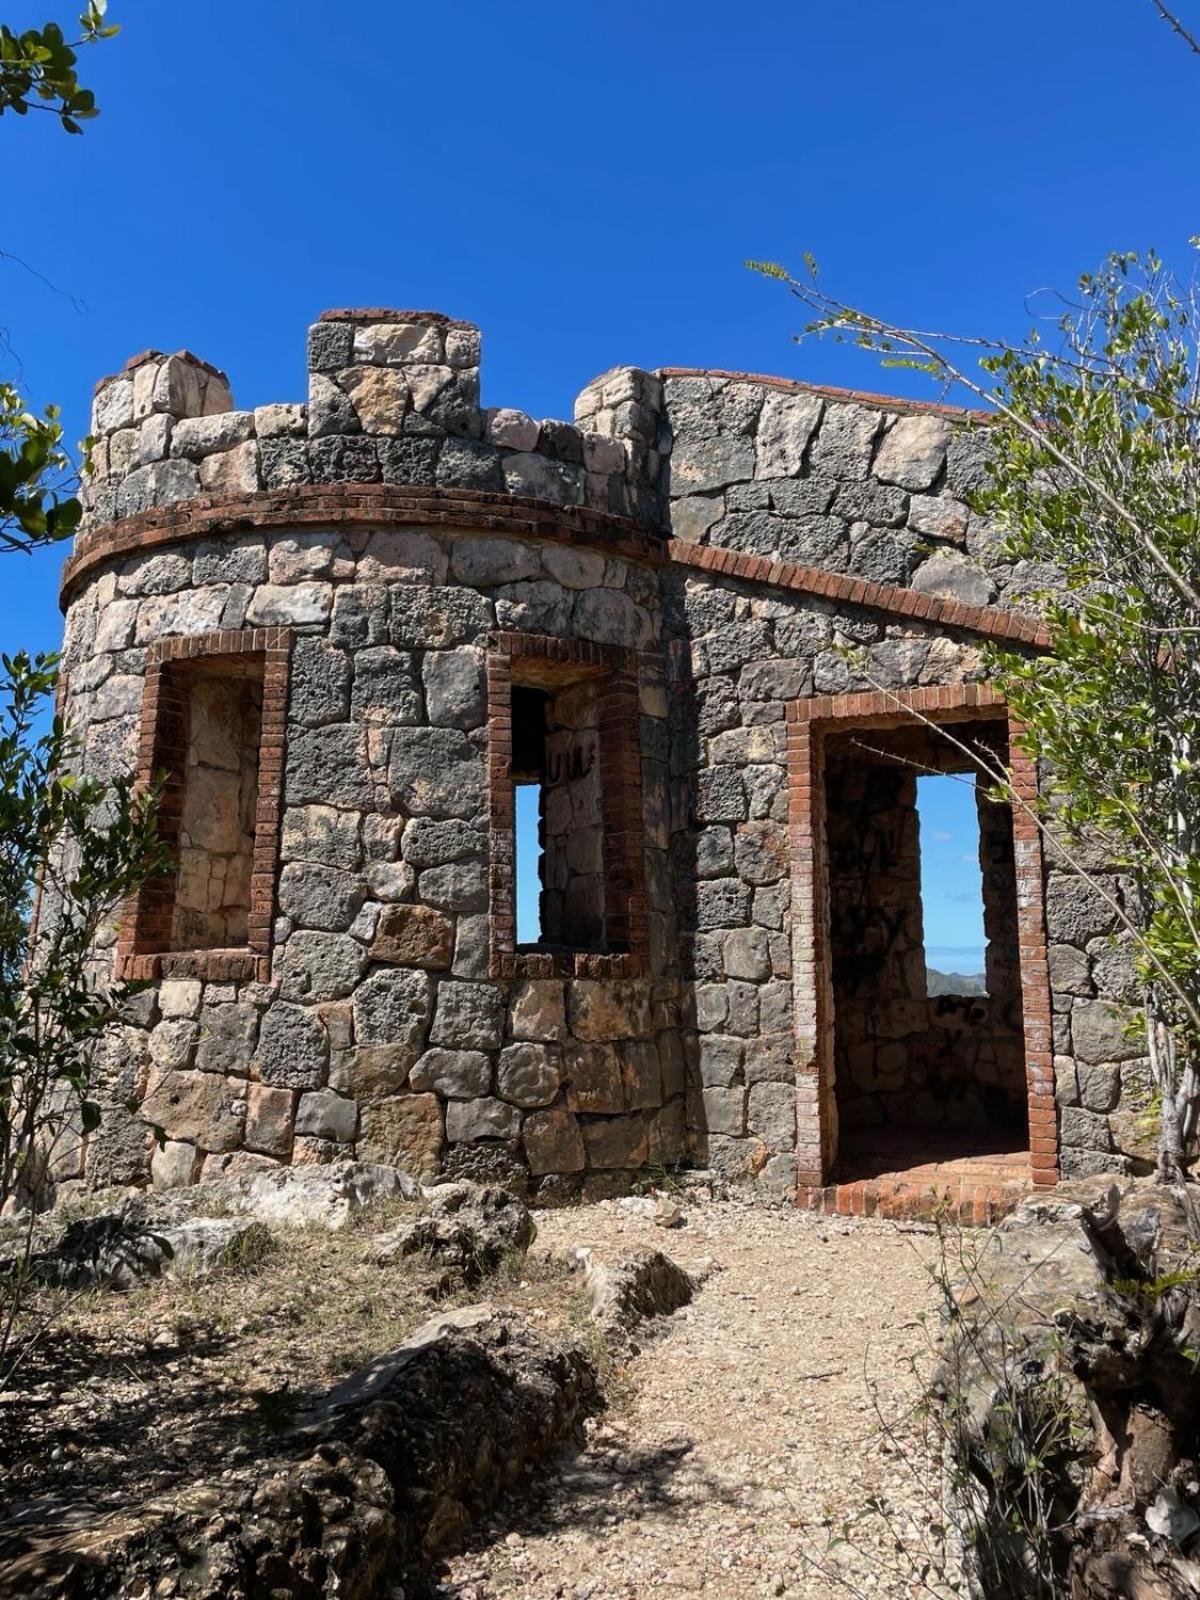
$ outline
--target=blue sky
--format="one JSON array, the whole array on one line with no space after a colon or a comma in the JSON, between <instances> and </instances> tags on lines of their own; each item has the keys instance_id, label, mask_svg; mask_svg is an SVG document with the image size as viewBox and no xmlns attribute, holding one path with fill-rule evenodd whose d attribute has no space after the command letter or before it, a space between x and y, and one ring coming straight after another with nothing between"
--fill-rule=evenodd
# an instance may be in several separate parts
<instances>
[{"instance_id":1,"label":"blue sky","mask_svg":"<svg viewBox=\"0 0 1200 1600\"><path fill-rule=\"evenodd\" d=\"M939 970L971 974L982 970L985 946L976 790L973 780L951 775L917 777L924 944L928 963Z\"/></svg>"},{"instance_id":2,"label":"blue sky","mask_svg":"<svg viewBox=\"0 0 1200 1600\"><path fill-rule=\"evenodd\" d=\"M110 0L121 38L88 54L85 72L104 114L73 140L44 115L0 124L6 194L0 246L50 281L0 259L0 313L20 380L36 402L61 401L70 438L83 435L92 383L144 347L188 348L229 370L238 404L304 397L304 328L326 306L374 304L441 309L483 325L485 401L563 417L587 379L616 362L720 366L927 395L927 379L879 371L851 349L789 342L803 319L784 291L744 271L747 256L794 262L812 249L831 288L902 320L1017 334L1029 322L1024 297L1041 286L1068 287L1110 249L1152 245L1182 259L1187 237L1200 229L1196 129L1200 65L1157 19L1149 0L1015 0L992 8L948 0L843 4L610 3L414 6L371 0L336 8L310 0L211 0L201 8L154 0ZM6 562L0 598L0 649L56 645L58 551ZM44 22L55 0L7 0L0 12L15 27ZM1199 0L1179 0L1197 24Z\"/></svg>"}]
</instances>

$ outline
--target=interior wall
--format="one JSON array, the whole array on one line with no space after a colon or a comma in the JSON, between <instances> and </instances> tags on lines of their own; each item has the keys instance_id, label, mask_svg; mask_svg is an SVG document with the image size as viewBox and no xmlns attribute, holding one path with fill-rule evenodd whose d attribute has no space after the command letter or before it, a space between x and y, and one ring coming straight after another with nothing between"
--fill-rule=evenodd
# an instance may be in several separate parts
<instances>
[{"instance_id":1,"label":"interior wall","mask_svg":"<svg viewBox=\"0 0 1200 1600\"><path fill-rule=\"evenodd\" d=\"M847 734L829 741L826 766L830 928L834 1009L835 1082L842 1130L879 1125L982 1128L1020 1122L1026 1112L1011 820L1008 808L981 801L981 857L988 950L986 996L927 995L916 784L918 771L953 769L948 747L925 729L900 733Z\"/></svg>"},{"instance_id":2,"label":"interior wall","mask_svg":"<svg viewBox=\"0 0 1200 1600\"><path fill-rule=\"evenodd\" d=\"M576 949L599 950L605 946L605 911L601 777L598 744L598 706L596 681L586 680L562 687L547 697L542 813L542 877L541 918L544 942Z\"/></svg>"},{"instance_id":3,"label":"interior wall","mask_svg":"<svg viewBox=\"0 0 1200 1600\"><path fill-rule=\"evenodd\" d=\"M262 714L262 674L236 672L193 673L188 688L188 727L171 942L174 949L233 948L247 941Z\"/></svg>"}]
</instances>

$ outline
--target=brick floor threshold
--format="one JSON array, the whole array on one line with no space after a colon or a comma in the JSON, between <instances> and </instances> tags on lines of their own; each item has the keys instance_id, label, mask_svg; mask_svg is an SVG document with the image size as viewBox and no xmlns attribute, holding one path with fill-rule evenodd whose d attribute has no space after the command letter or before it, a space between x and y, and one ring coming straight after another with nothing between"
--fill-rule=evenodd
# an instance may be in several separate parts
<instances>
[{"instance_id":1,"label":"brick floor threshold","mask_svg":"<svg viewBox=\"0 0 1200 1600\"><path fill-rule=\"evenodd\" d=\"M964 1227L993 1224L1012 1211L1033 1188L1029 1152L972 1140L957 1146L904 1135L845 1140L832 1184L800 1190L799 1204L828 1215L877 1217L893 1220L944 1220Z\"/></svg>"}]
</instances>

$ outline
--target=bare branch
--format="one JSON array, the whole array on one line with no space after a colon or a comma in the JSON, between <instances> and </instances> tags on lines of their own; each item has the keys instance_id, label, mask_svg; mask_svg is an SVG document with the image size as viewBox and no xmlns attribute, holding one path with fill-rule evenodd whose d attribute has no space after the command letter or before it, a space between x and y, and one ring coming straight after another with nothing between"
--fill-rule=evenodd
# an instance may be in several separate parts
<instances>
[{"instance_id":1,"label":"bare branch","mask_svg":"<svg viewBox=\"0 0 1200 1600\"><path fill-rule=\"evenodd\" d=\"M1176 34L1181 37L1191 51L1200 56L1200 42L1194 34L1182 24L1178 17L1171 12L1161 0L1150 0L1161 19L1165 21Z\"/></svg>"}]
</instances>

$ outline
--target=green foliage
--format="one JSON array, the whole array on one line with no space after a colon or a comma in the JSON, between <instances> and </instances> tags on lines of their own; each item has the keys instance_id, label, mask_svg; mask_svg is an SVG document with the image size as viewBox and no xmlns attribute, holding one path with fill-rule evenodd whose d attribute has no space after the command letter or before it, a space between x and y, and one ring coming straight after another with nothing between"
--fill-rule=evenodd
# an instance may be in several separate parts
<instances>
[{"instance_id":1,"label":"green foliage","mask_svg":"<svg viewBox=\"0 0 1200 1600\"><path fill-rule=\"evenodd\" d=\"M91 1095L92 1068L98 1043L119 1014L129 989L109 983L95 954L121 905L150 874L166 869L168 855L155 834L156 796L138 792L130 776L104 782L75 772L80 749L58 715L45 733L35 732L44 702L55 686L55 657L0 656L0 1166L0 1205L35 1190L43 1162L53 1159L55 1144L93 1130L100 1112Z\"/></svg>"},{"instance_id":2,"label":"green foliage","mask_svg":"<svg viewBox=\"0 0 1200 1600\"><path fill-rule=\"evenodd\" d=\"M27 550L38 545L67 538L75 532L83 515L81 501L67 491L71 484L71 464L63 447L57 407L50 407L41 419L25 411L18 392L9 384L0 382L0 550Z\"/></svg>"},{"instance_id":3,"label":"green foliage","mask_svg":"<svg viewBox=\"0 0 1200 1600\"><path fill-rule=\"evenodd\" d=\"M7 110L24 117L31 109L48 110L58 117L64 130L75 135L82 132L81 123L99 115L93 92L81 86L76 72L78 48L116 35L118 29L105 23L107 0L88 0L87 8L79 18L79 36L68 43L61 27L54 22L18 34L0 23L0 116Z\"/></svg>"}]
</instances>

